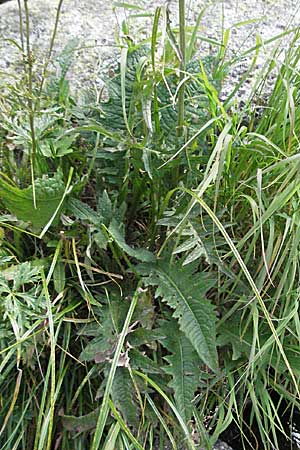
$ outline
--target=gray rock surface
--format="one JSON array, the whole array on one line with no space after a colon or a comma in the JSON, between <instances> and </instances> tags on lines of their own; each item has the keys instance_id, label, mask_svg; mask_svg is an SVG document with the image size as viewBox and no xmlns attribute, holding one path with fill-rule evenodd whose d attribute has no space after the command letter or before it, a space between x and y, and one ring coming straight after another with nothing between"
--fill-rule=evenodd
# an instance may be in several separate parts
<instances>
[{"instance_id":1,"label":"gray rock surface","mask_svg":"<svg viewBox=\"0 0 300 450\"><path fill-rule=\"evenodd\" d=\"M219 440L215 445L213 450L232 450L232 448L230 446L223 442Z\"/></svg>"},{"instance_id":2,"label":"gray rock surface","mask_svg":"<svg viewBox=\"0 0 300 450\"><path fill-rule=\"evenodd\" d=\"M150 36L151 30L152 15L157 5L167 3L163 0L127 0L127 3L138 5L143 10L126 10L122 8L114 8L113 1L101 0L64 0L61 13L55 48L56 55L71 38L79 38L79 43L74 65L69 75L73 90L80 92L82 87L100 86L101 80L101 72L108 58L117 52L114 34L120 27L125 18L129 24L129 34L134 39ZM300 23L300 0L186 0L188 23L193 24L201 10L206 7L200 26L199 35L221 42L222 26L226 29L230 29L230 35L227 56L240 55L244 50L252 47L258 34L265 40L282 33L287 29ZM37 63L42 63L46 55L55 18L58 0L29 0L31 19L31 40ZM7 39L13 39L20 43L17 0L12 0L1 5L0 14L0 70L6 70L21 59L20 52ZM252 57L244 57L231 72L224 87L225 94L240 79ZM272 46L280 44L278 39L262 48L256 63L256 71L260 68L270 54ZM172 23L177 24L177 0L168 0L171 13ZM213 46L199 39L199 54L207 53ZM287 45L289 37L287 36L280 41L283 48ZM147 17L132 17L134 13L147 14ZM246 89L250 90L254 77L251 78ZM243 98L244 91L238 93Z\"/></svg>"}]
</instances>

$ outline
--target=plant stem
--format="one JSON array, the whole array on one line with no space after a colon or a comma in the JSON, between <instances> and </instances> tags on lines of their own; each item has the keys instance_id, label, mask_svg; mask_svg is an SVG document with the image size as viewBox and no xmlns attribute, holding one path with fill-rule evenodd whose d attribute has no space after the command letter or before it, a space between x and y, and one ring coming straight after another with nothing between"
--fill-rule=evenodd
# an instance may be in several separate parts
<instances>
[{"instance_id":1,"label":"plant stem","mask_svg":"<svg viewBox=\"0 0 300 450\"><path fill-rule=\"evenodd\" d=\"M51 38L50 43L48 54L45 63L44 62L43 72L39 89L39 92L38 99L40 99L44 83L46 78L48 66L50 62L53 50L57 32L60 15L61 9L63 2L63 0L59 0L57 8L56 19L55 17L55 22Z\"/></svg>"},{"instance_id":2,"label":"plant stem","mask_svg":"<svg viewBox=\"0 0 300 450\"><path fill-rule=\"evenodd\" d=\"M180 138L183 134L185 111L184 99L185 97L185 88L184 84L185 68L186 63L185 62L186 58L185 45L185 0L179 0L179 51L180 63L179 67L180 71L179 76L178 104L178 111L177 128L176 132L177 138ZM174 170L172 178L174 186L177 186L180 178L180 168L177 166L175 170ZM180 148L180 144L178 141L179 146Z\"/></svg>"},{"instance_id":3,"label":"plant stem","mask_svg":"<svg viewBox=\"0 0 300 450\"><path fill-rule=\"evenodd\" d=\"M31 49L30 44L30 23L28 5L28 0L24 0L25 19L26 31L26 51L28 83L28 103L29 117L29 121L31 136L31 144L30 158L31 174L31 178L33 190L33 204L36 209L36 199L34 181L35 155L36 157L36 142L34 120L33 93L33 61Z\"/></svg>"},{"instance_id":4,"label":"plant stem","mask_svg":"<svg viewBox=\"0 0 300 450\"><path fill-rule=\"evenodd\" d=\"M50 400L48 433L46 448L46 450L50 450L51 446L54 418L55 403L56 377L56 368L55 364L56 360L56 340L54 328L54 322L53 318L52 305L45 275L42 270L42 281L44 293L47 309L47 317L49 325L50 347L50 357L49 364L51 365L50 384Z\"/></svg>"},{"instance_id":5,"label":"plant stem","mask_svg":"<svg viewBox=\"0 0 300 450\"><path fill-rule=\"evenodd\" d=\"M24 37L23 24L22 13L22 9L21 0L18 0L18 9L19 19L20 37L21 45L23 53L23 59L24 57Z\"/></svg>"},{"instance_id":6,"label":"plant stem","mask_svg":"<svg viewBox=\"0 0 300 450\"><path fill-rule=\"evenodd\" d=\"M109 399L119 359L125 340L128 330L135 308L137 304L140 292L141 282L139 282L137 288L135 292L125 320L121 334L120 334L117 346L115 350L114 357L112 362L111 367L107 381L105 390L100 411L91 448L91 450L98 450L100 445L101 440L109 412Z\"/></svg>"},{"instance_id":7,"label":"plant stem","mask_svg":"<svg viewBox=\"0 0 300 450\"><path fill-rule=\"evenodd\" d=\"M181 136L183 132L183 129L185 113L184 99L185 95L185 86L183 81L185 76L186 57L185 26L185 0L179 0L179 40L180 38L179 44L181 57L180 64L180 73L179 80L180 86L178 96L178 136Z\"/></svg>"}]
</instances>

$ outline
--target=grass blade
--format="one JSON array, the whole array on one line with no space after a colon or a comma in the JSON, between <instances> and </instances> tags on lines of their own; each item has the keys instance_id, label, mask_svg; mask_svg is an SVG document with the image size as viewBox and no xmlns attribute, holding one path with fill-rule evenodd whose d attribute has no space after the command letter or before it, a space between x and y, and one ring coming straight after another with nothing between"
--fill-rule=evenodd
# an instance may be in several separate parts
<instances>
[{"instance_id":1,"label":"grass blade","mask_svg":"<svg viewBox=\"0 0 300 450\"><path fill-rule=\"evenodd\" d=\"M91 450L98 450L100 445L109 410L109 399L116 370L120 355L121 355L123 345L124 345L126 335L138 300L140 287L139 284L135 292L129 309L118 342L114 355L105 390L100 411L91 448Z\"/></svg>"}]
</instances>

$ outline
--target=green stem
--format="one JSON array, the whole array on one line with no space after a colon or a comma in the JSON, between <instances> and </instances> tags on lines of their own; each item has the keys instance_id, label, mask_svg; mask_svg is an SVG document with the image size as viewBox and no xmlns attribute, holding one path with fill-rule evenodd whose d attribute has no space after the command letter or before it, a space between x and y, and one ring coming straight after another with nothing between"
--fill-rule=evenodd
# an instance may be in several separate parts
<instances>
[{"instance_id":1,"label":"green stem","mask_svg":"<svg viewBox=\"0 0 300 450\"><path fill-rule=\"evenodd\" d=\"M49 327L50 345L50 359L49 364L51 365L50 374L50 401L49 416L48 435L47 439L46 450L50 450L51 446L54 420L55 400L56 380L56 340L54 328L54 322L53 318L52 305L48 289L47 282L44 272L41 272L42 278L42 282L47 309L47 315Z\"/></svg>"},{"instance_id":2,"label":"green stem","mask_svg":"<svg viewBox=\"0 0 300 450\"><path fill-rule=\"evenodd\" d=\"M43 89L43 87L46 78L48 66L50 62L53 50L57 32L60 15L61 9L63 2L63 0L59 0L57 10L54 27L53 30L50 42L50 44L48 53L47 58L44 64L42 77L39 89L39 93L38 98L39 100Z\"/></svg>"},{"instance_id":3,"label":"green stem","mask_svg":"<svg viewBox=\"0 0 300 450\"><path fill-rule=\"evenodd\" d=\"M30 24L28 4L28 0L24 0L25 19L26 29L26 52L27 64L28 86L28 101L29 121L31 136L30 167L31 165L31 178L33 190L33 200L34 208L36 208L36 200L34 180L35 157L36 155L36 142L35 131L34 118L33 95L33 62L32 53L30 45Z\"/></svg>"},{"instance_id":4,"label":"green stem","mask_svg":"<svg viewBox=\"0 0 300 450\"><path fill-rule=\"evenodd\" d=\"M137 304L140 292L141 283L139 283L135 292L125 320L121 334L120 334L117 346L115 350L114 357L112 362L111 367L107 381L105 391L103 397L99 415L92 444L90 450L99 450L100 444L103 434L105 425L108 417L110 405L110 396L113 383L118 363L129 327L135 308Z\"/></svg>"},{"instance_id":5,"label":"green stem","mask_svg":"<svg viewBox=\"0 0 300 450\"><path fill-rule=\"evenodd\" d=\"M180 62L180 73L179 80L180 86L178 96L178 136L181 136L183 132L183 129L185 113L184 99L185 95L185 86L183 81L185 76L186 60L186 53L185 30L185 0L179 0L179 35L180 43L179 41L181 59Z\"/></svg>"},{"instance_id":6,"label":"green stem","mask_svg":"<svg viewBox=\"0 0 300 450\"><path fill-rule=\"evenodd\" d=\"M177 128L176 133L178 141L178 145L180 146L180 142L179 138L183 135L184 120L185 114L185 107L184 103L185 95L185 87L184 82L186 62L185 25L185 0L179 0L179 52L180 63L179 67L180 71L179 78L178 103L178 111ZM181 173L178 165L173 172L172 178L172 182L173 186L177 186L180 178Z\"/></svg>"},{"instance_id":7,"label":"green stem","mask_svg":"<svg viewBox=\"0 0 300 450\"><path fill-rule=\"evenodd\" d=\"M21 45L23 53L23 59L24 57L24 35L23 24L22 13L22 9L21 0L18 0L18 7L19 21L20 37Z\"/></svg>"}]
</instances>

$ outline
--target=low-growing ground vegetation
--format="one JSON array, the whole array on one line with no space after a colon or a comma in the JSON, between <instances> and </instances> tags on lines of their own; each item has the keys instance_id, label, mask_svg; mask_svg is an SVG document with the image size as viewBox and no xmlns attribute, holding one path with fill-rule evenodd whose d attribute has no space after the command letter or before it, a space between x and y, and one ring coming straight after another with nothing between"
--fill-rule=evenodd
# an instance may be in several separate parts
<instances>
[{"instance_id":1,"label":"low-growing ground vegetation","mask_svg":"<svg viewBox=\"0 0 300 450\"><path fill-rule=\"evenodd\" d=\"M243 448L281 449L282 436L291 440L293 420L299 409L299 347L300 335L299 306L300 181L299 32L290 30L291 44L284 52L274 48L244 106L239 106L235 94L250 75L263 42L258 37L256 47L247 52L253 59L246 74L225 99L221 97L222 85L239 58L225 55L229 33L224 31L223 42L212 43L211 55L197 55L198 29L202 14L193 28L185 26L184 0L179 0L180 27L171 28L166 7L156 8L151 38L137 43L129 33L125 21L117 42L120 48L118 61L112 61L101 92L86 92L84 104L71 95L66 74L76 55L77 42L69 41L60 57L52 59L61 1L48 55L42 65L31 52L29 3L20 1L20 42L10 42L19 48L22 67L18 72L1 74L0 121L0 295L0 449L29 450L164 449L167 444L174 449L213 448L214 443L233 423L238 428ZM258 101L270 72L278 74L272 91L262 105Z\"/></svg>"}]
</instances>

